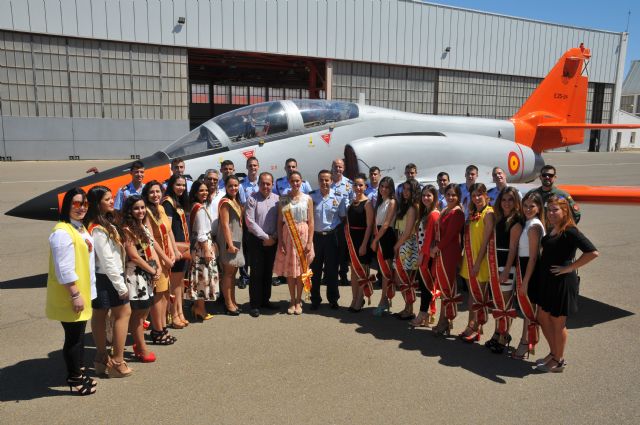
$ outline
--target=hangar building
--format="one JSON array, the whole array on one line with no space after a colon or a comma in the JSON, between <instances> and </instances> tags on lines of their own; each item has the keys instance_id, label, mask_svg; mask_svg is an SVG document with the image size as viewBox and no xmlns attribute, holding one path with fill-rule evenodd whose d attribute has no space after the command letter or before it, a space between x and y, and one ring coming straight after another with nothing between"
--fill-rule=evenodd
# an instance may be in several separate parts
<instances>
[{"instance_id":1,"label":"hangar building","mask_svg":"<svg viewBox=\"0 0 640 425\"><path fill-rule=\"evenodd\" d=\"M591 49L587 119L592 122L611 122L613 104L618 106L628 34L572 27L409 0L0 0L0 156L3 160L135 158L153 153L209 118L242 105L276 99L319 98L356 101L363 98L368 104L426 114L444 114L507 119L516 111L567 48L583 44ZM608 131L585 132L585 144L576 148L610 149Z\"/></svg>"}]
</instances>

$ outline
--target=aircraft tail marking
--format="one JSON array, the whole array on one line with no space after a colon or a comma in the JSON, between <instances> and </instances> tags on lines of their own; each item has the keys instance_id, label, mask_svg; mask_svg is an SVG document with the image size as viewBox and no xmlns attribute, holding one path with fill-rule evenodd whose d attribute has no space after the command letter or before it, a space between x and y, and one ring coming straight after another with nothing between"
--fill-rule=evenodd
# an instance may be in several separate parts
<instances>
[{"instance_id":1,"label":"aircraft tail marking","mask_svg":"<svg viewBox=\"0 0 640 425\"><path fill-rule=\"evenodd\" d=\"M539 153L547 149L563 147L571 145L582 144L584 140L584 129L640 128L636 125L598 124L591 124L585 123L588 79L583 73L585 62L591 58L591 52L581 44L579 48L572 48L565 52L553 68L519 110L511 119L514 124L516 132L516 141L530 147L535 151Z\"/></svg>"}]
</instances>

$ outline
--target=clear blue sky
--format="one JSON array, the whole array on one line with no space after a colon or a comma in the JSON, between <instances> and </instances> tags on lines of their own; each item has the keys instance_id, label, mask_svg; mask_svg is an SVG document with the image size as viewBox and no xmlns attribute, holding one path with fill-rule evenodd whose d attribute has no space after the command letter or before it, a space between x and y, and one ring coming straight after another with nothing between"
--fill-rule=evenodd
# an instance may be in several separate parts
<instances>
[{"instance_id":1,"label":"clear blue sky","mask_svg":"<svg viewBox=\"0 0 640 425\"><path fill-rule=\"evenodd\" d=\"M451 0L431 1L426 2L436 3L518 17L565 25L618 32L626 31L628 12L631 11L628 30L629 34L625 67L625 77L629 70L631 60L640 60L640 0L610 0L606 1L586 0L579 1L573 0L475 0Z\"/></svg>"}]
</instances>

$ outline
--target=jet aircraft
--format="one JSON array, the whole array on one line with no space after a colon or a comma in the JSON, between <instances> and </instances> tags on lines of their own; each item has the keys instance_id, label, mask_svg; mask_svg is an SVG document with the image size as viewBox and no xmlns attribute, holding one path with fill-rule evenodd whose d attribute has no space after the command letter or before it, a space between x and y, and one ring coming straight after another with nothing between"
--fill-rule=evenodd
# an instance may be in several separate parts
<instances>
[{"instance_id":1,"label":"jet aircraft","mask_svg":"<svg viewBox=\"0 0 640 425\"><path fill-rule=\"evenodd\" d=\"M217 168L223 160L232 160L240 170L248 157L255 156L260 160L261 171L269 171L277 177L284 174L284 161L290 157L296 158L303 177L314 183L317 171L329 166L335 158L344 157L347 177L375 165L395 180L402 181L405 163L412 162L418 166L418 181L435 182L438 171L447 171L454 182L463 182L466 165L475 164L479 169L479 181L490 181L491 169L496 165L507 171L508 183L531 182L544 164L542 151L583 143L585 129L640 128L633 125L585 123L588 79L584 72L585 64L591 57L590 50L581 45L566 52L517 113L509 120L415 114L348 102L310 99L273 101L242 107L211 119L152 156L144 158L146 182L152 179L163 181L170 176L170 163L173 158L183 157L188 173L196 177L209 168ZM98 184L109 186L114 193L130 181L129 163L66 184L26 202L9 211L8 215L35 219L56 220L63 194L72 187L89 188ZM565 187L577 200L640 202L640 188Z\"/></svg>"}]
</instances>

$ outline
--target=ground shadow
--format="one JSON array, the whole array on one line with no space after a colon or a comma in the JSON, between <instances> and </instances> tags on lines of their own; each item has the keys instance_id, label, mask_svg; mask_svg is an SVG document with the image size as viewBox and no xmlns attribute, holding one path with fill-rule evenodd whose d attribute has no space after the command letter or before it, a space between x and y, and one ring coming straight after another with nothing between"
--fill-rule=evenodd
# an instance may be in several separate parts
<instances>
[{"instance_id":1,"label":"ground shadow","mask_svg":"<svg viewBox=\"0 0 640 425\"><path fill-rule=\"evenodd\" d=\"M47 273L19 278L0 282L0 289L27 289L42 288L46 287L47 283Z\"/></svg>"},{"instance_id":2,"label":"ground shadow","mask_svg":"<svg viewBox=\"0 0 640 425\"><path fill-rule=\"evenodd\" d=\"M588 327L592 327L596 325L610 321L619 319L634 315L634 313L617 307L606 304L602 302L581 296L579 296L578 305L578 313L568 318L567 325L567 329L578 329Z\"/></svg>"}]
</instances>

